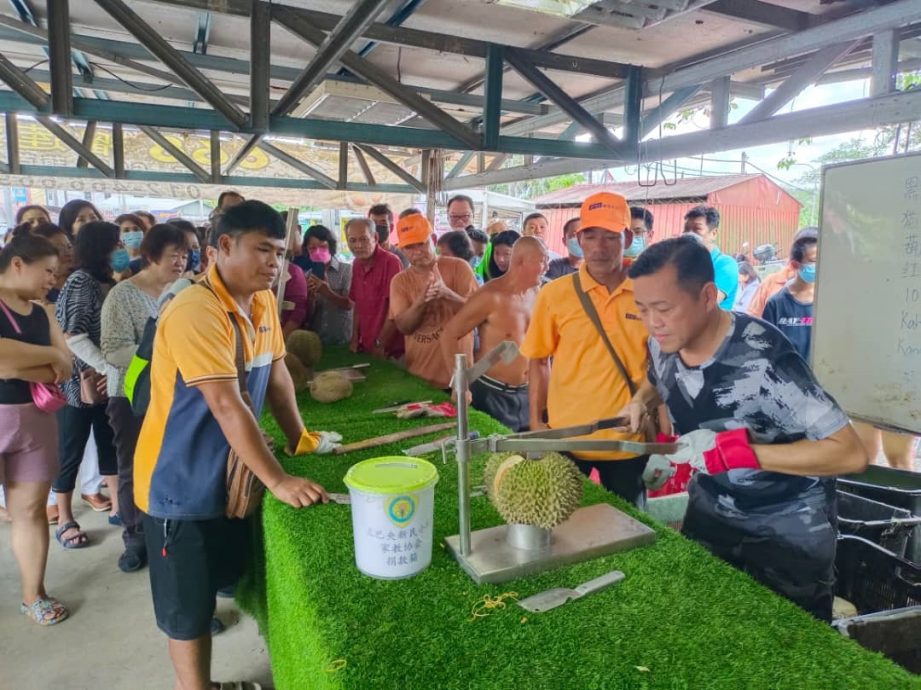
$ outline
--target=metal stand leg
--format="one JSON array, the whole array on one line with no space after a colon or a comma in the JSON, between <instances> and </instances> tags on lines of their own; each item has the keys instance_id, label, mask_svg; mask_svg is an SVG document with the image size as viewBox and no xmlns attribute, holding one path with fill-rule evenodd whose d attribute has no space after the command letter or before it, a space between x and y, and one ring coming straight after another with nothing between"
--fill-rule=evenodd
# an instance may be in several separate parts
<instances>
[{"instance_id":1,"label":"metal stand leg","mask_svg":"<svg viewBox=\"0 0 921 690\"><path fill-rule=\"evenodd\" d=\"M467 394L468 387L467 378L466 355L457 353L455 361L454 388L456 395L457 421L457 438L456 457L458 465L459 534L460 551L462 555L469 555L471 550L470 541L471 522L470 517L470 481L469 458L470 453Z\"/></svg>"}]
</instances>

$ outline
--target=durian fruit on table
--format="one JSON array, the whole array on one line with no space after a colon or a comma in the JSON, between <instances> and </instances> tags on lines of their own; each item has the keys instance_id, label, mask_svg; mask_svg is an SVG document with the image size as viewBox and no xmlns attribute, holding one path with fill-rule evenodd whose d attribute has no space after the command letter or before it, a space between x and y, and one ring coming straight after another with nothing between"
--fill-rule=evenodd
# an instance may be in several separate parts
<instances>
[{"instance_id":1,"label":"durian fruit on table","mask_svg":"<svg viewBox=\"0 0 921 690\"><path fill-rule=\"evenodd\" d=\"M487 494L502 517L508 524L519 524L551 529L567 520L578 507L582 498L584 477L572 461L559 453L551 452L536 460L529 460L517 453L496 453L488 459L484 472L484 480Z\"/></svg>"}]
</instances>

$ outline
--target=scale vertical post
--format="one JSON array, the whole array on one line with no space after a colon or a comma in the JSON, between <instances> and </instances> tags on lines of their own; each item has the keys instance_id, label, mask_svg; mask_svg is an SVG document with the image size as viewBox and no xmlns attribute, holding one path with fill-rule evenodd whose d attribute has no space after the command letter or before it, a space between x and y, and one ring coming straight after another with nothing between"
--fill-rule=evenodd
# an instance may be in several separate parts
<instances>
[{"instance_id":1,"label":"scale vertical post","mask_svg":"<svg viewBox=\"0 0 921 690\"><path fill-rule=\"evenodd\" d=\"M470 543L471 528L470 511L470 483L469 460L470 447L468 423L467 384L467 363L465 354L456 354L455 359L454 388L456 395L457 419L457 437L456 458L458 466L459 533L460 551L463 556L469 555L471 550Z\"/></svg>"}]
</instances>

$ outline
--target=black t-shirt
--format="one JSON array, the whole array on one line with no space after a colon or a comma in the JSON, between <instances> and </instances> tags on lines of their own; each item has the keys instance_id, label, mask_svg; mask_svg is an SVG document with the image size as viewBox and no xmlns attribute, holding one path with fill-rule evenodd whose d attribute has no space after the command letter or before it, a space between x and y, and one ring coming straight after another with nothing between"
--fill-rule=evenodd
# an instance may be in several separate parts
<instances>
[{"instance_id":1,"label":"black t-shirt","mask_svg":"<svg viewBox=\"0 0 921 690\"><path fill-rule=\"evenodd\" d=\"M813 305L798 302L788 288L784 287L767 301L762 317L766 321L774 325L786 336L803 359L808 361L811 349L811 335L813 323Z\"/></svg>"},{"instance_id":2,"label":"black t-shirt","mask_svg":"<svg viewBox=\"0 0 921 690\"><path fill-rule=\"evenodd\" d=\"M572 266L567 257L562 258L554 259L549 262L548 269L544 276L549 280L553 280L577 272L578 268Z\"/></svg>"},{"instance_id":3,"label":"black t-shirt","mask_svg":"<svg viewBox=\"0 0 921 690\"><path fill-rule=\"evenodd\" d=\"M37 305L32 305L32 311L28 316L24 316L7 307L22 333L18 334L6 315L0 309L0 338L6 338L31 344L47 346L51 344L49 323L47 315L44 309ZM28 404L32 402L31 392L29 382L19 379L0 379L0 405Z\"/></svg>"},{"instance_id":4,"label":"black t-shirt","mask_svg":"<svg viewBox=\"0 0 921 690\"><path fill-rule=\"evenodd\" d=\"M711 359L699 367L686 366L678 354L663 354L654 338L649 340L650 354L649 378L665 403L677 434L685 434L698 429L718 431L747 428L752 442L759 444L785 444L805 439L816 440L827 438L848 424L848 418L833 399L821 387L803 359L775 327L749 315L731 314L733 323L724 341ZM761 470L738 469L715 475L698 475L690 489L709 492L713 499L743 509L772 504L814 491L833 497L832 480L789 475Z\"/></svg>"}]
</instances>

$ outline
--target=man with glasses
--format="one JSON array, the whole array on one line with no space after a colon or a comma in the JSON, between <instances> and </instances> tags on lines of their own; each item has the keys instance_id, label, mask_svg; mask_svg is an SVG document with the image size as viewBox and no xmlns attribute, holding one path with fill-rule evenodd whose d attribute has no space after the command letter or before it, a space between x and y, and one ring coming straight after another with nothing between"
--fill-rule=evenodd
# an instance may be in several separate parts
<instances>
[{"instance_id":1,"label":"man with glasses","mask_svg":"<svg viewBox=\"0 0 921 690\"><path fill-rule=\"evenodd\" d=\"M473 226L474 212L474 201L468 196L459 194L450 198L447 205L448 219L452 230L466 230Z\"/></svg>"}]
</instances>

